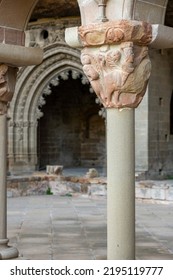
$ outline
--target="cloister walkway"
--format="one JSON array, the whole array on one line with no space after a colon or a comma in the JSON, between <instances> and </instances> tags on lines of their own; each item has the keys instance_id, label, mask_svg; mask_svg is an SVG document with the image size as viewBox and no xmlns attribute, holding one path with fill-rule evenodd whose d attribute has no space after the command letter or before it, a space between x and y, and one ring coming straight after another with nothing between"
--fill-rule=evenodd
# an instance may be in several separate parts
<instances>
[{"instance_id":1,"label":"cloister walkway","mask_svg":"<svg viewBox=\"0 0 173 280\"><path fill-rule=\"evenodd\" d=\"M106 229L106 196L100 196L91 197L84 195L76 195L72 197L66 196L46 195L40 196L28 196L24 197L8 198L8 237L10 240L10 244L17 247L20 253L20 259L33 260L83 260L106 259L107 238ZM136 259L158 259L162 260L169 259L173 260L173 204L143 203L136 200Z\"/></svg>"}]
</instances>

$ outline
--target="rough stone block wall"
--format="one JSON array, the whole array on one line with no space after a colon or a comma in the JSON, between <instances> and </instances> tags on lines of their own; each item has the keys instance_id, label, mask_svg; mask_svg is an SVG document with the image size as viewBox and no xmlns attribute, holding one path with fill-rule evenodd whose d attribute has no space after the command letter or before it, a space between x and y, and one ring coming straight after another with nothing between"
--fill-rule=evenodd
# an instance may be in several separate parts
<instances>
[{"instance_id":1,"label":"rough stone block wall","mask_svg":"<svg viewBox=\"0 0 173 280\"><path fill-rule=\"evenodd\" d=\"M81 165L83 166L90 167L88 166L95 167L93 166L99 167L104 165L105 153L106 153L105 148L105 128L104 121L98 114L92 116L88 118L87 123L87 127L86 125L87 132L85 135L81 144Z\"/></svg>"},{"instance_id":2,"label":"rough stone block wall","mask_svg":"<svg viewBox=\"0 0 173 280\"><path fill-rule=\"evenodd\" d=\"M65 167L85 166L89 167L96 166L101 166L104 164L105 150L105 129L104 120L97 114L100 108L98 104L95 103L95 94L89 92L89 85L81 86L81 79L74 80L69 75L69 79L64 81L62 80L57 87L52 87L52 92L50 96L46 97L46 103L43 108L44 115L40 120L38 131L38 143L39 151L38 156L40 160L40 169L45 169L45 165L54 165L52 164L62 165Z\"/></svg>"}]
</instances>

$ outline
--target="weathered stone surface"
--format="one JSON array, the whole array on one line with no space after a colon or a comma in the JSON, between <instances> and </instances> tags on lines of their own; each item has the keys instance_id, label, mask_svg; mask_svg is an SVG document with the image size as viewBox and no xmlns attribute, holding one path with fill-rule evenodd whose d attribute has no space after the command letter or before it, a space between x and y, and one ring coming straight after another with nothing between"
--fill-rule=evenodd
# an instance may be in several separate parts
<instances>
[{"instance_id":1,"label":"weathered stone surface","mask_svg":"<svg viewBox=\"0 0 173 280\"><path fill-rule=\"evenodd\" d=\"M103 191L105 194L106 186L106 178L90 178L74 176L63 176L52 174L48 175L44 173L37 173L34 175L23 177L8 177L8 196L11 197L21 196L36 195L42 195L46 194L49 189L54 195L65 195L86 194L90 195L93 193L99 195L103 195Z\"/></svg>"},{"instance_id":2,"label":"weathered stone surface","mask_svg":"<svg viewBox=\"0 0 173 280\"><path fill-rule=\"evenodd\" d=\"M37 173L27 177L8 177L8 182L7 191L8 197L26 196L33 195L45 195L49 188L54 195L76 196L80 195L95 196L107 196L107 181L105 177L88 178L85 176L70 176L48 175L45 173ZM150 180L144 180L142 181L136 181L135 185L136 187L136 198L145 201L153 201L165 203L173 203L173 180L164 180L160 181Z\"/></svg>"},{"instance_id":3,"label":"weathered stone surface","mask_svg":"<svg viewBox=\"0 0 173 280\"><path fill-rule=\"evenodd\" d=\"M173 202L173 182L172 180L150 181L151 180L147 181L140 181L136 182L136 197L145 201L146 200L150 200L164 202Z\"/></svg>"},{"instance_id":4,"label":"weathered stone surface","mask_svg":"<svg viewBox=\"0 0 173 280\"><path fill-rule=\"evenodd\" d=\"M7 193L9 197L27 196L32 195L36 195L40 194L41 195L46 194L46 192L49 187L49 181L44 178L38 180L38 177L27 177L23 178L14 178L10 180L8 178L7 183L8 193Z\"/></svg>"}]
</instances>

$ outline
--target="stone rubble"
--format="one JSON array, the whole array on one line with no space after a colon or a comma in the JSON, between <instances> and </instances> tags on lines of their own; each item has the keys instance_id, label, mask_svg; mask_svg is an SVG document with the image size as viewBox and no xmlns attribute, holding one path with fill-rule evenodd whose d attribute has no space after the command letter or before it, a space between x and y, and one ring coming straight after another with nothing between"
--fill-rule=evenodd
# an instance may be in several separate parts
<instances>
[{"instance_id":1,"label":"stone rubble","mask_svg":"<svg viewBox=\"0 0 173 280\"><path fill-rule=\"evenodd\" d=\"M28 196L35 195L46 195L49 188L54 195L67 196L81 195L96 196L107 196L107 181L105 177L91 177L87 175L83 176L68 176L52 174L40 173L35 173L29 176L9 176L7 180L7 193L8 197ZM162 180L158 181L150 180L142 180L140 181L136 181L136 198L142 200L148 201L169 202L173 202L173 180Z\"/></svg>"}]
</instances>

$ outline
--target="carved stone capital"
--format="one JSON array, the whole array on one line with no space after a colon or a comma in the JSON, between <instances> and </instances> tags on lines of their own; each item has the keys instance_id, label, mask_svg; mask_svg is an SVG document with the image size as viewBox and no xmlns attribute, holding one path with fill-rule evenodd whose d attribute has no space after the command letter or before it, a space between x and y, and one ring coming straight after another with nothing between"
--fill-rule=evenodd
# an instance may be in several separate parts
<instances>
[{"instance_id":1,"label":"carved stone capital","mask_svg":"<svg viewBox=\"0 0 173 280\"><path fill-rule=\"evenodd\" d=\"M151 69L151 65L148 53L148 48L147 46L151 40L151 32L150 25L145 23L123 20L116 22L111 22L100 24L95 24L85 27L81 27L80 34L84 47L81 54L81 60L83 65L83 69L101 103L107 108L134 108L138 106L144 96L150 75Z\"/></svg>"},{"instance_id":2,"label":"carved stone capital","mask_svg":"<svg viewBox=\"0 0 173 280\"><path fill-rule=\"evenodd\" d=\"M148 55L148 48L145 46L136 46L131 42L124 43L119 44L121 45L111 47L105 46L96 51L96 48L85 48L82 52L81 59L83 66L83 70L90 82L96 94L100 100L104 107L125 108L125 107L134 108L138 106L142 99L145 93L147 85L151 70L151 64Z\"/></svg>"},{"instance_id":3,"label":"carved stone capital","mask_svg":"<svg viewBox=\"0 0 173 280\"><path fill-rule=\"evenodd\" d=\"M15 87L17 74L17 68L11 67L4 64L0 64L0 113L1 115L6 113L7 111L8 104L11 100L12 99Z\"/></svg>"}]
</instances>

